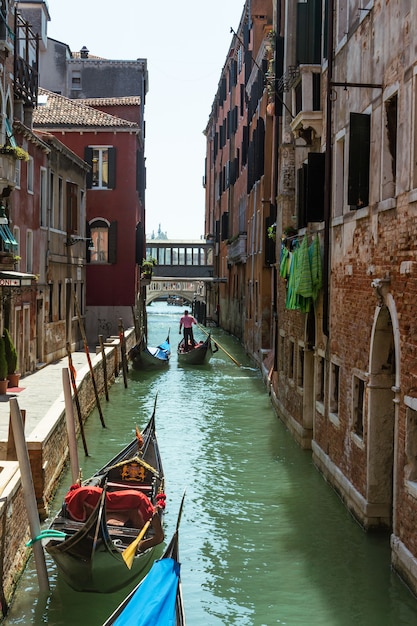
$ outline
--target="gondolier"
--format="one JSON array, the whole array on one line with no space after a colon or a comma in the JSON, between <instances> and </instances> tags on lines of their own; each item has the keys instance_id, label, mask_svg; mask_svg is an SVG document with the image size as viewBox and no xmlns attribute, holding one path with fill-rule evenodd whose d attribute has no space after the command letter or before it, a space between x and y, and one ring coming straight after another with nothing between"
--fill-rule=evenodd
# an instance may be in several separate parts
<instances>
[{"instance_id":1,"label":"gondolier","mask_svg":"<svg viewBox=\"0 0 417 626\"><path fill-rule=\"evenodd\" d=\"M197 322L193 316L189 314L188 310L185 310L183 315L180 320L179 333L180 335L183 327L184 339L184 351L188 352L190 348L195 347L195 342L192 328L193 324L197 325Z\"/></svg>"}]
</instances>

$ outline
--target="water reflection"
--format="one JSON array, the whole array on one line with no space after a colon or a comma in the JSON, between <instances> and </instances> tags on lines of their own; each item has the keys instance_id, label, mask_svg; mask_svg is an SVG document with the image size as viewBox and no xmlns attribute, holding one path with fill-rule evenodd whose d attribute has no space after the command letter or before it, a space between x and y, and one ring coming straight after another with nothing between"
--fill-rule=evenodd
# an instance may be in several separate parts
<instances>
[{"instance_id":1,"label":"water reflection","mask_svg":"<svg viewBox=\"0 0 417 626\"><path fill-rule=\"evenodd\" d=\"M197 369L178 367L173 339L173 355L166 371L148 373L129 371L129 384L126 390L121 379L111 388L110 401L103 406L106 428L102 429L98 415L94 412L88 420L86 435L90 457L84 458L81 446L79 452L85 476L89 476L120 448L130 441L136 425L145 426L157 394L157 430L166 477L167 507L165 518L166 535L171 537L184 488L186 495L180 530L180 558L187 623L191 625L264 626L279 624L298 626L395 626L417 623L417 602L390 568L389 536L365 534L311 463L311 453L300 449L273 412L260 375L235 339L214 328L212 333L243 366L239 368L221 351L216 352L208 364ZM38 597L36 575L31 562L23 578L7 624L100 625L117 606L125 592L104 595L75 593L57 579L53 562L48 562L52 592L46 603ZM154 346L169 328L176 328L182 310L155 303L149 308L149 343ZM54 511L69 484L69 475L64 479L55 503Z\"/></svg>"}]
</instances>

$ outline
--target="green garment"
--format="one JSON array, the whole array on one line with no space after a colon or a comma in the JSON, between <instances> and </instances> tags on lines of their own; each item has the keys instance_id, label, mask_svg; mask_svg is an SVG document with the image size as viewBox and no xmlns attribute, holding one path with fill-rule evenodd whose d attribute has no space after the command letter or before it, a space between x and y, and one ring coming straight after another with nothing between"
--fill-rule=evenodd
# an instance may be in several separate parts
<instances>
[{"instance_id":1,"label":"green garment","mask_svg":"<svg viewBox=\"0 0 417 626\"><path fill-rule=\"evenodd\" d=\"M297 274L295 284L295 290L298 295L309 299L313 294L312 279L310 261L308 246L307 236L304 236L303 241L298 251Z\"/></svg>"},{"instance_id":2,"label":"green garment","mask_svg":"<svg viewBox=\"0 0 417 626\"><path fill-rule=\"evenodd\" d=\"M315 301L322 286L322 271L321 254L319 237L317 234L309 249L310 260L311 268L312 290L312 295L313 301Z\"/></svg>"}]
</instances>

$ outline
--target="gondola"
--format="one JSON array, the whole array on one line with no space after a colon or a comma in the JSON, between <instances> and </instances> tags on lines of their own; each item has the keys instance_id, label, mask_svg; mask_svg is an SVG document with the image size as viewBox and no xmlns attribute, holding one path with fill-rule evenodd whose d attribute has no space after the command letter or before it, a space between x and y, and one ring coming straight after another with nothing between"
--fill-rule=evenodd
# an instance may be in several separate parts
<instances>
[{"instance_id":1,"label":"gondola","mask_svg":"<svg viewBox=\"0 0 417 626\"><path fill-rule=\"evenodd\" d=\"M206 363L208 363L213 353L217 351L217 346L212 342L210 333L205 341L200 341L193 346L189 346L189 350L185 351L184 347L185 345L184 338L179 342L177 351L178 363L181 365L200 365Z\"/></svg>"},{"instance_id":2,"label":"gondola","mask_svg":"<svg viewBox=\"0 0 417 626\"><path fill-rule=\"evenodd\" d=\"M59 574L69 586L78 591L109 593L121 589L131 582L140 580L144 577L154 561L161 553L157 548L164 539L161 520L165 504L164 483L164 474L155 429L156 398L153 413L142 434L137 430L135 439L118 454L86 481L72 486L66 495L61 509L50 525L37 539L44 539L45 549L56 563Z\"/></svg>"},{"instance_id":3,"label":"gondola","mask_svg":"<svg viewBox=\"0 0 417 626\"><path fill-rule=\"evenodd\" d=\"M156 347L148 347L145 336L129 351L128 356L134 369L142 370L158 368L162 368L168 365L171 354L170 340L169 333L168 334L167 339Z\"/></svg>"},{"instance_id":4,"label":"gondola","mask_svg":"<svg viewBox=\"0 0 417 626\"><path fill-rule=\"evenodd\" d=\"M175 626L185 626L185 615L180 574L179 551L178 547L179 535L179 524L184 498L183 496L177 523L176 529L170 541L161 558L155 561L151 569L143 581L135 587L102 626L145 626L151 624L171 624Z\"/></svg>"}]
</instances>

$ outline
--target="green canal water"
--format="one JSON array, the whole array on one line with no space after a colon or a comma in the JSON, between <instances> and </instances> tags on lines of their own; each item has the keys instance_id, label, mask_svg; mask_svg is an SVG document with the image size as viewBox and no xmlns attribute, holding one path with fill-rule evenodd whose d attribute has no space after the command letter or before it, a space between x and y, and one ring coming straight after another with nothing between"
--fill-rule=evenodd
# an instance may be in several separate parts
<instances>
[{"instance_id":1,"label":"green canal water","mask_svg":"<svg viewBox=\"0 0 417 626\"><path fill-rule=\"evenodd\" d=\"M169 367L162 372L141 373L130 370L127 389L121 376L111 389L109 402L102 401L105 429L96 410L88 419L86 434L89 457L79 446L79 458L84 477L88 477L134 437L135 426L143 427L151 414L157 394L157 429L166 478L167 503L165 525L167 540L173 532L182 495L186 491L185 504L180 527L180 549L182 584L188 626L271 626L276 624L294 626L393 626L417 624L417 600L390 568L389 535L367 535L354 520L336 495L313 466L310 453L299 448L274 413L260 375L235 339L214 328L213 335L228 352L242 364L240 368L220 349L207 365L188 369L178 366L175 351L181 309L155 302L149 308L149 345L155 345L164 340L170 329L173 354ZM58 578L53 562L47 557L51 591L47 598L39 596L35 567L32 558L22 578L5 624L48 624L55 626L100 626L130 589L108 595L73 592ZM57 509L71 480L68 472L64 477L52 509Z\"/></svg>"}]
</instances>

